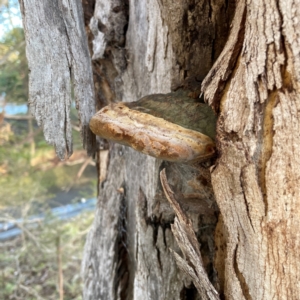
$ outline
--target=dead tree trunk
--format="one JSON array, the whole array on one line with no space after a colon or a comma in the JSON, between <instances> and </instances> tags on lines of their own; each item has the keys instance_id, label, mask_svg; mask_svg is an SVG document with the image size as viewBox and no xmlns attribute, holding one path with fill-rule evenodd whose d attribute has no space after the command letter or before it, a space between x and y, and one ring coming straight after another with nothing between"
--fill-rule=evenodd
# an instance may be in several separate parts
<instances>
[{"instance_id":1,"label":"dead tree trunk","mask_svg":"<svg viewBox=\"0 0 300 300\"><path fill-rule=\"evenodd\" d=\"M194 229L201 244L203 263L211 281L217 288L221 287L213 264L214 252L214 229L217 221L218 213L211 187L209 176L187 166L163 162L136 152L129 148L115 144L109 144L110 151L107 178L100 186L99 201L94 224L89 236L84 254L83 275L85 282L83 299L201 299L190 279L178 269L169 248L180 251L169 228L174 219L174 213L164 196L159 179L159 171L165 167L169 181L182 200L181 204L193 221ZM93 54L94 76L98 109L114 101L135 101L148 94L166 93L184 86L199 94L202 81L223 49L230 31L230 25L234 12L234 3L225 1L216 1L213 5L205 1L191 2L187 1L181 2L149 0L141 1L108 1L97 0L92 14L92 3L84 2L85 19ZM99 160L99 169L108 162Z\"/></svg>"},{"instance_id":2,"label":"dead tree trunk","mask_svg":"<svg viewBox=\"0 0 300 300\"><path fill-rule=\"evenodd\" d=\"M201 88L206 99L219 115L217 140L219 156L212 170L212 182L220 213L214 242L212 236L213 230L202 232L203 224L215 227L214 212L209 216L185 201L201 244L202 255L217 269L206 267L211 280L226 299L297 299L300 291L298 281L299 241L297 212L299 208L299 191L297 180L299 173L298 137L299 103L299 44L298 31L299 5L294 1L259 1L255 2L237 1L235 8L232 2L218 1L213 5L205 1L176 3L164 1L148 1L136 3L129 1L129 14L125 2L112 1L105 12L101 1L96 1L95 12L90 24L94 35L94 63L102 77L98 95L102 99L112 95L123 101L133 101L144 95L157 92L166 92L195 79L200 81L206 76ZM196 293L188 289L189 284L176 267L167 249L176 246L168 225L172 222L168 208L162 211L163 202L157 177L162 163L115 144L111 149L108 177L100 194L99 208L86 250L85 271L85 299L197 299ZM169 165L169 174L174 176L174 183L182 182L181 193L188 179L187 173L174 171L177 167ZM123 23L118 27L117 14L122 14ZM123 31L126 18L128 16L128 31Z\"/></svg>"}]
</instances>

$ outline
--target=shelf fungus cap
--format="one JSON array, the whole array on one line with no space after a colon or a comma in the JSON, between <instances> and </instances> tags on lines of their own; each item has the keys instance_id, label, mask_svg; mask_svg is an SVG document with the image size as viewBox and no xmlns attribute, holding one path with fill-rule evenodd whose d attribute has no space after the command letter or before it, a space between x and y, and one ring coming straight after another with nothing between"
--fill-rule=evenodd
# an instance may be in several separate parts
<instances>
[{"instance_id":1,"label":"shelf fungus cap","mask_svg":"<svg viewBox=\"0 0 300 300\"><path fill-rule=\"evenodd\" d=\"M183 163L193 163L205 160L213 156L215 152L215 144L211 138L201 133L194 130L188 129L159 117L153 115L129 108L127 103L122 103L112 104L105 107L96 113L92 118L90 122L90 127L93 133L103 138L131 147L136 150L145 154L168 161Z\"/></svg>"}]
</instances>

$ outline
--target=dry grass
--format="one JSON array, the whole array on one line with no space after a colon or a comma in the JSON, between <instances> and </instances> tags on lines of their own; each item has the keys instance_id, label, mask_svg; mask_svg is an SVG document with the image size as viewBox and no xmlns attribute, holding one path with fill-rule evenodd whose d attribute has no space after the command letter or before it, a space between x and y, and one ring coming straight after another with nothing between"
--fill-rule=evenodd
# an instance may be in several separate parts
<instances>
[{"instance_id":1,"label":"dry grass","mask_svg":"<svg viewBox=\"0 0 300 300\"><path fill-rule=\"evenodd\" d=\"M54 220L49 224L41 224L33 230L23 230L23 235L14 240L0 244L0 299L7 300L27 300L40 299L55 300L60 299L69 300L82 299L81 293L82 285L80 274L81 261L86 235L93 219L93 213L84 213L68 222Z\"/></svg>"}]
</instances>

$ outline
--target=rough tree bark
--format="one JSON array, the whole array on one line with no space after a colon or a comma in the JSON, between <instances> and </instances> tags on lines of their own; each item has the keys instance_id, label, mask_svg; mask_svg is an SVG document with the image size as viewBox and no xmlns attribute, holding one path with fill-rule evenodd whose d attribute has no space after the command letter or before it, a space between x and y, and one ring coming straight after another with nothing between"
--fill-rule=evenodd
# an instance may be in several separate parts
<instances>
[{"instance_id":1,"label":"rough tree bark","mask_svg":"<svg viewBox=\"0 0 300 300\"><path fill-rule=\"evenodd\" d=\"M202 86L206 98L211 105L219 108L218 136L220 156L212 171L212 181L217 202L222 216L217 231L216 240L223 236L227 248L218 260L219 274L223 273L225 294L227 299L299 299L300 292L299 275L300 243L299 226L300 190L298 182L300 173L299 138L299 111L300 47L299 30L300 2L279 0L275 1L248 1L246 7L242 0L238 5L232 28L232 34L217 62L207 76Z\"/></svg>"},{"instance_id":2,"label":"rough tree bark","mask_svg":"<svg viewBox=\"0 0 300 300\"><path fill-rule=\"evenodd\" d=\"M187 231L191 232L191 223L201 246L202 261L209 279L223 299L298 299L300 294L299 276L300 242L299 228L300 192L297 182L300 176L299 134L300 30L300 4L295 0L217 0L213 1L123 0L83 0L85 24L91 50L97 110L111 102L136 100L148 94L167 93L180 87L187 88L197 94L201 83L205 100L214 108L218 116L216 141L218 157L199 168L161 161L138 153L126 147L98 140L99 200L94 223L86 244L82 270L84 281L84 299L201 299L189 277L179 270L169 249L180 252L171 230L171 225L174 221L174 212L165 198L159 178L160 170L165 168L168 181L177 196L183 210L176 207L177 217L185 220ZM72 45L76 48L76 34L83 42L78 6L71 7L66 1L57 0L57 5L39 5L33 1L21 0L27 41L27 55L34 62L34 54L39 55L43 71L49 75L43 65L55 51L44 57L36 51L35 45L51 46L58 39L57 49L64 48L61 65L52 56L57 68L53 74L66 73L70 66L75 74L75 90L83 102L79 102L85 132L88 117L91 113L91 80L83 87L82 70L90 70L74 51L68 52ZM56 146L61 158L71 147L67 124L70 92L60 93L69 84L70 78L64 75L53 86L59 101L47 94L52 79L48 75L44 93L40 70L36 68L31 77L31 101L41 98L33 112L45 111L46 115L37 114L47 125L52 118L45 105L62 107L63 117L54 113L56 123L51 125L60 132L56 139L50 126L44 126L45 133ZM38 33L43 43L34 44L34 31L45 24L31 8L41 8L47 24L55 29L46 40ZM175 258L183 268L190 268L176 253ZM44 13L53 11L56 23ZM81 42L81 49L87 63L86 53ZM174 229L180 225L175 217ZM207 168L211 162L211 178ZM185 211L192 223L183 216ZM90 100L81 98L86 93ZM74 19L73 8L77 15Z\"/></svg>"},{"instance_id":3,"label":"rough tree bark","mask_svg":"<svg viewBox=\"0 0 300 300\"><path fill-rule=\"evenodd\" d=\"M91 156L95 153L95 137L90 130L88 125L91 117L95 111L94 102L94 92L90 59L84 27L82 6L79 0L69 2L64 0L47 1L33 0L19 0L22 14L26 43L26 53L29 69L29 108L31 113L37 121L38 125L43 127L44 136L47 142L55 146L56 152L60 159L68 158L72 153L72 128L70 118L70 109L73 92L81 126L81 133L84 147Z\"/></svg>"},{"instance_id":4,"label":"rough tree bark","mask_svg":"<svg viewBox=\"0 0 300 300\"><path fill-rule=\"evenodd\" d=\"M299 4L295 1L236 1L235 10L232 3L217 1L182 2L150 1L129 1L128 31L123 33L126 42L121 50L117 49L115 40L104 35L113 32L115 7L126 7L121 1L112 1L104 14L102 1L97 1L91 27L94 34L94 59L98 59L109 87L118 100L133 101L146 94L158 92L168 92L194 78L201 80L206 76L202 88L205 98L219 115L217 139L219 156L212 170L212 183L220 213L213 240L208 237L213 231L200 234L205 221L214 226L213 214L204 221L202 212L194 208L187 202L190 217L194 220L194 228L202 245L202 256L212 259L217 272L207 269L211 280L218 289L221 296L227 299L297 299L300 291L298 262L299 258L299 189L297 183L299 176L299 127L299 35ZM90 270L90 278L86 274L85 299L141 299L197 299L196 294L188 291L184 277L176 268L167 248L175 248L173 237L168 228L171 218L155 208L164 202L157 179L160 162L142 156L120 146L112 146L108 176L104 184L93 230L90 235L86 250L85 271ZM176 173L173 165L168 174L183 182L181 193L188 178L185 172ZM119 62L120 54L126 52L127 64ZM117 70L113 78L106 74L112 66ZM125 220L126 228L120 236L120 220ZM122 186L125 192L117 198L116 190ZM126 239L126 247L120 249L120 239ZM100 97L106 93L102 79L103 86L99 90ZM118 153L116 149L122 149L122 159ZM214 258L206 253L214 253L214 246L216 250ZM95 44L103 50L102 54L96 49ZM112 246L110 253L104 248ZM100 42L100 35L105 42ZM203 242L203 235L208 243Z\"/></svg>"},{"instance_id":5,"label":"rough tree bark","mask_svg":"<svg viewBox=\"0 0 300 300\"><path fill-rule=\"evenodd\" d=\"M107 177L100 187L99 202L93 227L89 235L84 255L83 274L85 282L83 299L201 299L188 276L178 269L170 249L180 252L169 225L174 221L174 212L164 196L159 179L159 171L166 167L168 180L178 194L184 209L193 221L194 230L201 244L203 263L212 283L219 289L220 285L213 263L214 253L214 230L217 220L218 213L210 183L209 172L182 165L162 162L138 153L129 148L111 143L109 147L110 152ZM212 3L205 1L192 2L188 1L179 2L150 0L140 1L101 1L97 0L92 14L93 3L84 1L85 19L91 47L93 52L93 67L98 109L114 101L135 101L145 95L157 93L167 93L182 86L199 93L202 81L221 52L227 39L235 6L233 2L219 1ZM101 147L106 146L99 140Z\"/></svg>"}]
</instances>

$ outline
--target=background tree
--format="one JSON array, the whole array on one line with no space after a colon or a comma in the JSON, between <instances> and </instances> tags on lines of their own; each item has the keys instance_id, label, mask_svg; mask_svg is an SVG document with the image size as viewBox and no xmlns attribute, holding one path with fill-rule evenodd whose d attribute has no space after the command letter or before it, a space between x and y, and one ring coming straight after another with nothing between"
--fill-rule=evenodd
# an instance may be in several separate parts
<instances>
[{"instance_id":1,"label":"background tree","mask_svg":"<svg viewBox=\"0 0 300 300\"><path fill-rule=\"evenodd\" d=\"M115 0L109 1L83 1L86 25L93 51L93 70L97 108L112 101L134 101L145 95L168 92L182 87L196 93L202 80L202 91L206 100L218 113L217 134L218 159L213 163L211 181L218 207L210 190L210 178L205 165L197 171L187 167L155 160L120 145L111 144L109 161L101 161L102 166L108 164L107 177L100 187L99 202L94 224L86 245L83 272L85 282L84 299L200 299L189 278L179 271L169 250L177 247L170 229L174 216L163 195L158 176L161 169L166 167L168 180L172 184L191 220L201 245L203 263L210 279L223 299L297 299L299 292L298 278L299 244L299 189L297 183L299 176L299 129L299 42L298 38L300 7L296 1L279 0L275 1L186 1L182 2L147 0L140 2ZM79 4L67 4L62 1L61 6L50 6L43 2L42 11L35 5L23 0L21 4L27 31L29 64L38 71L50 65L49 57L55 53L51 39L57 40L55 45L63 54L55 72L62 66L77 78L75 88L84 87L82 83L82 61L89 63L83 50ZM70 154L70 138L68 134L68 117L62 116L50 108L50 116L35 110L36 116L48 129L48 140L56 146L58 155ZM63 101L57 102L55 95L45 88L46 93L39 88L41 81L40 73L32 72L29 92L36 106L46 100L54 107L68 108L69 84L65 85ZM88 100L77 90L78 107L83 121L82 127L85 145L92 153L93 139L85 123L92 113L91 106L83 106ZM49 24L51 28L35 39L29 33ZM62 82L60 77L50 83L57 88ZM42 40L44 41L44 53L37 52ZM70 55L69 49L80 50L75 58L73 50ZM63 125L60 129L54 120ZM37 20L36 15L45 17ZM99 165L102 158L98 155ZM90 80L86 92L90 89Z\"/></svg>"}]
</instances>

